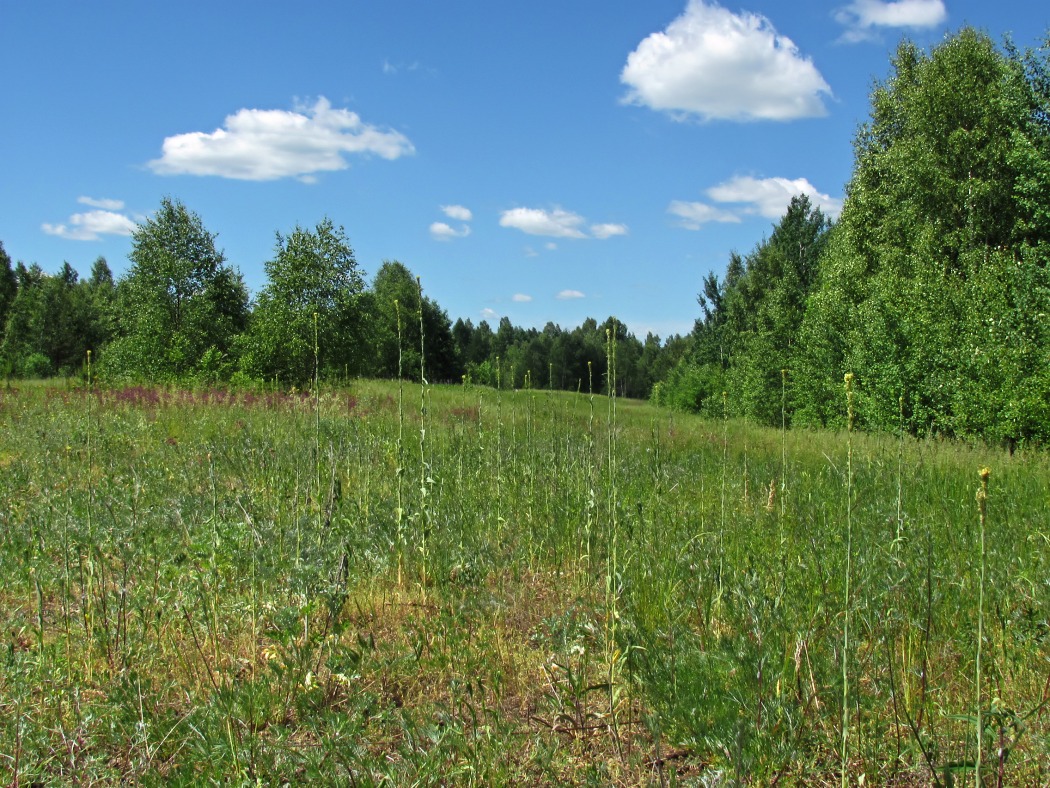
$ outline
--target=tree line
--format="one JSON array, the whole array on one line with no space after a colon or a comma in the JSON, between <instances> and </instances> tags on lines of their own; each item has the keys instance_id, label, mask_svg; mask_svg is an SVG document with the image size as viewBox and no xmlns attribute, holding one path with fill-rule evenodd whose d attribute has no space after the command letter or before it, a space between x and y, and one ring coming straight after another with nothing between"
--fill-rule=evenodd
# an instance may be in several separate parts
<instances>
[{"instance_id":1,"label":"tree line","mask_svg":"<svg viewBox=\"0 0 1050 788\"><path fill-rule=\"evenodd\" d=\"M0 370L10 378L82 374L91 350L95 374L113 381L250 385L264 382L284 387L309 385L315 378L331 382L359 376L425 378L432 382L471 382L492 386L607 391L612 384L621 396L646 397L686 345L679 336L664 344L652 334L640 341L612 316L600 325L592 318L570 331L549 322L542 331L516 327L504 316L495 330L485 321L451 320L405 265L397 261L385 261L368 284L344 230L326 218L311 229L296 227L288 235L277 233L273 258L265 263L266 283L252 300L240 273L229 265L199 216L175 199L165 198L157 212L134 230L127 273L116 280L104 257L98 259L86 281L66 262L57 274L45 274L39 265L14 265L0 244ZM607 347L616 344L615 380L607 380Z\"/></svg>"},{"instance_id":2,"label":"tree line","mask_svg":"<svg viewBox=\"0 0 1050 788\"><path fill-rule=\"evenodd\" d=\"M861 427L981 438L1010 444L1050 440L1050 47L1022 52L965 28L927 53L904 40L891 61L890 76L872 89L870 117L856 133L854 166L841 215L834 223L804 195L793 198L773 232L746 255L731 254L724 273L702 279L699 316L688 337L636 339L614 316L567 330L550 323L541 330L459 319L454 324L402 262L386 261L367 284L343 229L328 220L278 236L264 286L254 301L195 213L171 198L135 231L127 274L116 280L102 258L83 282L67 263L55 275L10 260L0 245L0 371L14 377L77 373L91 348L100 373L116 380L307 384L313 379L402 376L493 385L618 393L716 417L740 415L766 424L840 426L846 418L843 375L854 374L857 421ZM611 346L617 355L613 381L606 370Z\"/></svg>"},{"instance_id":3,"label":"tree line","mask_svg":"<svg viewBox=\"0 0 1050 788\"><path fill-rule=\"evenodd\" d=\"M903 430L919 435L975 436L1009 445L1050 440L1050 70L1047 59L1050 38L1041 50L1021 52L1008 43L1000 49L984 34L966 28L926 54L906 40L897 48L889 78L873 88L870 117L855 136L855 163L841 215L834 224L805 197L796 197L770 235L745 256L731 255L723 276L708 275L699 294L700 311L685 355L655 391L657 401L712 415L742 415L765 423L834 426L846 423L845 373L855 374L857 423L874 429Z\"/></svg>"}]
</instances>

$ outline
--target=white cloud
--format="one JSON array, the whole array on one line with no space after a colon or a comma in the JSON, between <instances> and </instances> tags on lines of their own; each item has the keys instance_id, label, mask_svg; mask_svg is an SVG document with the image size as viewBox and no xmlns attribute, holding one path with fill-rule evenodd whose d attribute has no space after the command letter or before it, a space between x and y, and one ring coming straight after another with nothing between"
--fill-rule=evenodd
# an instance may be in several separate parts
<instances>
[{"instance_id":1,"label":"white cloud","mask_svg":"<svg viewBox=\"0 0 1050 788\"><path fill-rule=\"evenodd\" d=\"M533 297L526 294L517 293L512 296L512 301L519 303L527 303L532 301Z\"/></svg>"},{"instance_id":2,"label":"white cloud","mask_svg":"<svg viewBox=\"0 0 1050 788\"><path fill-rule=\"evenodd\" d=\"M684 12L663 31L650 34L631 52L621 73L621 82L630 87L624 101L681 116L695 115L704 120L784 120L826 115L822 95L831 95L831 89L809 58L803 56L789 38L779 35L767 17L747 12L737 15L716 4L690 0Z\"/></svg>"},{"instance_id":3,"label":"white cloud","mask_svg":"<svg viewBox=\"0 0 1050 788\"><path fill-rule=\"evenodd\" d=\"M791 180L780 177L760 179L748 176L738 176L706 190L706 195L717 203L741 205L735 209L727 209L701 202L672 201L668 208L668 212L680 218L680 226L692 230L699 230L704 224L712 222L735 223L742 221L742 217L757 215L771 219L780 219L784 214L792 198L797 195L806 194L812 204L832 219L836 219L842 210L842 200L820 192L805 178Z\"/></svg>"},{"instance_id":4,"label":"white cloud","mask_svg":"<svg viewBox=\"0 0 1050 788\"><path fill-rule=\"evenodd\" d=\"M583 238L587 236L578 228L586 221L577 214L557 208L550 211L531 208L516 208L502 212L499 226L517 229L528 234L545 236L571 238Z\"/></svg>"},{"instance_id":5,"label":"white cloud","mask_svg":"<svg viewBox=\"0 0 1050 788\"><path fill-rule=\"evenodd\" d=\"M454 220L462 222L470 222L473 218L471 210L461 205L445 205L440 208L446 216Z\"/></svg>"},{"instance_id":6,"label":"white cloud","mask_svg":"<svg viewBox=\"0 0 1050 788\"><path fill-rule=\"evenodd\" d=\"M818 207L831 218L837 218L842 208L842 201L820 192L805 178L791 180L780 177L758 179L748 176L738 176L707 190L707 195L718 202L725 203L745 203L744 213L757 214L770 219L778 219L783 216L792 197L806 193L814 207Z\"/></svg>"},{"instance_id":7,"label":"white cloud","mask_svg":"<svg viewBox=\"0 0 1050 788\"><path fill-rule=\"evenodd\" d=\"M681 226L691 230L699 230L703 224L712 222L721 223L737 223L741 221L740 217L730 211L723 210L702 202L686 202L677 200L671 202L667 212L679 217Z\"/></svg>"},{"instance_id":8,"label":"white cloud","mask_svg":"<svg viewBox=\"0 0 1050 788\"><path fill-rule=\"evenodd\" d=\"M85 196L81 196L77 198L77 202L92 207L108 211L119 211L123 209L125 204L123 201L111 199L98 199Z\"/></svg>"},{"instance_id":9,"label":"white cloud","mask_svg":"<svg viewBox=\"0 0 1050 788\"><path fill-rule=\"evenodd\" d=\"M585 298L585 295L582 291L567 289L559 292L555 297L559 300L572 300Z\"/></svg>"},{"instance_id":10,"label":"white cloud","mask_svg":"<svg viewBox=\"0 0 1050 788\"><path fill-rule=\"evenodd\" d=\"M99 240L102 235L113 235L130 236L137 227L136 223L126 215L112 211L99 209L82 213L75 213L63 224L42 223L41 228L45 233L69 240Z\"/></svg>"},{"instance_id":11,"label":"white cloud","mask_svg":"<svg viewBox=\"0 0 1050 788\"><path fill-rule=\"evenodd\" d=\"M494 310L490 308L486 307L481 310L480 314L483 320L490 321L497 320L500 318L500 314Z\"/></svg>"},{"instance_id":12,"label":"white cloud","mask_svg":"<svg viewBox=\"0 0 1050 788\"><path fill-rule=\"evenodd\" d=\"M460 205L446 205L440 206L443 213L450 218L464 223L458 230L445 222L435 222L431 224L429 229L432 237L438 240L447 241L456 238L463 238L470 235L471 229L465 222L471 221L473 217L469 209Z\"/></svg>"},{"instance_id":13,"label":"white cloud","mask_svg":"<svg viewBox=\"0 0 1050 788\"><path fill-rule=\"evenodd\" d=\"M389 160L414 153L414 147L407 137L396 131L386 130L364 123L357 114L345 109L333 109L327 98L321 97L311 106L297 106L295 111L242 109L226 118L223 127L210 133L192 132L169 137L164 140L161 157L148 163L153 172L164 175L207 175L243 180L262 181L293 177L308 182L314 181L314 173L343 170L348 166L345 156L349 154L373 154Z\"/></svg>"},{"instance_id":14,"label":"white cloud","mask_svg":"<svg viewBox=\"0 0 1050 788\"><path fill-rule=\"evenodd\" d=\"M883 0L853 0L853 2L836 10L835 15L836 20L847 28L843 36L846 41L855 42L875 38L875 28L927 28L936 26L947 20L947 13L943 0L898 0L887 2Z\"/></svg>"},{"instance_id":15,"label":"white cloud","mask_svg":"<svg viewBox=\"0 0 1050 788\"><path fill-rule=\"evenodd\" d=\"M593 237L600 239L607 239L615 236L626 235L628 231L627 225L622 224L604 223L600 224L591 225L590 230Z\"/></svg>"},{"instance_id":16,"label":"white cloud","mask_svg":"<svg viewBox=\"0 0 1050 788\"><path fill-rule=\"evenodd\" d=\"M628 233L627 225L608 223L591 224L589 228L589 234L582 229L586 219L578 214L556 207L551 210L531 208L517 208L501 212L500 226L520 230L528 234L560 238L580 239L589 237L604 239ZM557 249L556 244L550 242L545 245L548 250Z\"/></svg>"},{"instance_id":17,"label":"white cloud","mask_svg":"<svg viewBox=\"0 0 1050 788\"><path fill-rule=\"evenodd\" d=\"M396 75L402 71L415 72L420 68L419 62L401 63L393 63L387 59L384 59L381 68L383 73L389 75Z\"/></svg>"},{"instance_id":18,"label":"white cloud","mask_svg":"<svg viewBox=\"0 0 1050 788\"><path fill-rule=\"evenodd\" d=\"M469 236L471 231L469 226L464 225L458 230L444 222L435 222L430 225L429 230L432 237L437 240L451 240L455 238L461 238Z\"/></svg>"}]
</instances>

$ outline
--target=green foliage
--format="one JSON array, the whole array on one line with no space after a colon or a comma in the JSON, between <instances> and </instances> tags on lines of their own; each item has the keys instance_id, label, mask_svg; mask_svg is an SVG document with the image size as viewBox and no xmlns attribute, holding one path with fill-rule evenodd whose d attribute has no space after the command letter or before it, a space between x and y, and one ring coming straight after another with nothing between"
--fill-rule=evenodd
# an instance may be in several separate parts
<instances>
[{"instance_id":1,"label":"green foliage","mask_svg":"<svg viewBox=\"0 0 1050 788\"><path fill-rule=\"evenodd\" d=\"M820 291L812 297L800 334L798 389L804 420L828 424L842 419L841 404L835 404L827 383L855 371L863 423L873 428L893 429L899 421L899 399L903 396L905 424L913 433L977 434L996 441L1046 440L1045 397L1046 321L1038 316L1050 314L1046 269L1050 218L1034 194L1050 183L1050 128L1045 119L1045 96L1031 76L1043 63L1033 55L1001 54L986 36L967 29L925 55L906 42L897 50L891 78L874 90L871 121L857 134L855 170L834 242L822 262Z\"/></svg>"},{"instance_id":2,"label":"green foliage","mask_svg":"<svg viewBox=\"0 0 1050 788\"><path fill-rule=\"evenodd\" d=\"M2 339L2 333L7 321L8 312L17 293L18 283L15 272L12 268L12 261L0 241L0 339Z\"/></svg>"},{"instance_id":3,"label":"green foliage","mask_svg":"<svg viewBox=\"0 0 1050 788\"><path fill-rule=\"evenodd\" d=\"M78 281L78 275L67 262L56 275L47 275L35 264L27 268L19 263L16 277L16 293L7 312L7 320L0 350L3 365L12 375L28 377L48 377L55 374L74 375L84 363L87 349L99 347L110 312L108 306L96 298L96 290L92 283Z\"/></svg>"},{"instance_id":4,"label":"green foliage","mask_svg":"<svg viewBox=\"0 0 1050 788\"><path fill-rule=\"evenodd\" d=\"M105 258L100 256L93 264L90 277L85 284L87 298L90 303L93 319L86 340L87 347L96 352L105 347L115 336L117 324L116 307L116 284L111 270Z\"/></svg>"},{"instance_id":5,"label":"green foliage","mask_svg":"<svg viewBox=\"0 0 1050 788\"><path fill-rule=\"evenodd\" d=\"M813 207L806 195L795 196L769 238L761 243L744 260L735 254L731 257L724 282L709 274L699 298L704 314L694 328L692 353L678 364L680 368L668 378L661 394L672 406L714 415L721 410L721 393L726 390L736 415L744 415L766 424L780 424L782 370L791 366L808 296L817 284L819 261L826 245L830 222L819 209Z\"/></svg>"},{"instance_id":6,"label":"green foliage","mask_svg":"<svg viewBox=\"0 0 1050 788\"><path fill-rule=\"evenodd\" d=\"M402 375L407 378L417 378L420 370L420 309L422 313L423 345L426 355L424 367L427 379L432 382L458 382L464 372L448 315L429 297L421 296L419 281L402 262L385 260L374 277L368 314L368 330L376 353L368 370L376 377L397 378L399 355ZM398 325L400 319L400 347Z\"/></svg>"},{"instance_id":7,"label":"green foliage","mask_svg":"<svg viewBox=\"0 0 1050 788\"><path fill-rule=\"evenodd\" d=\"M1021 53L1008 44L999 49L983 34L966 28L926 53L906 40L896 50L889 77L873 88L870 119L856 133L854 170L841 217L835 226L803 194L792 199L784 215L746 257L732 253L723 278L711 273L702 280L700 315L689 337L637 339L614 317L567 329L550 322L541 329L519 327L503 316L494 330L487 321L451 320L403 263L386 260L367 288L344 230L325 218L313 231L298 227L278 240L252 314L241 276L228 266L198 216L170 198L135 234L129 273L117 283L102 257L83 282L67 263L55 276L11 260L0 245L0 370L9 375L74 374L91 348L109 376L135 380L305 384L318 372L328 380L369 376L417 375L424 350L423 375L431 382L467 380L492 387L611 392L721 418L724 391L730 414L770 424L842 426L845 416L838 386L845 372L855 373L859 426L880 431L902 425L912 433L975 436L1013 446L1048 441L1050 273L1050 47ZM607 379L606 334L616 338L616 380Z\"/></svg>"},{"instance_id":8,"label":"green foliage","mask_svg":"<svg viewBox=\"0 0 1050 788\"><path fill-rule=\"evenodd\" d=\"M117 287L116 304L119 317L118 336L102 358L105 372L115 378L160 381L188 378L196 374L209 349L224 356L230 353L239 334L245 329L248 317L248 294L240 275L226 264L222 253L215 249L214 236L206 231L199 217L180 202L165 198L156 214L134 230L130 269ZM99 285L104 286L105 272L99 271Z\"/></svg>"},{"instance_id":9,"label":"green foliage","mask_svg":"<svg viewBox=\"0 0 1050 788\"><path fill-rule=\"evenodd\" d=\"M356 374L366 366L362 345L362 319L359 302L363 287L363 278L345 232L326 217L312 231L298 226L287 237L277 234L274 258L265 264L268 281L258 297L249 334L243 368L256 377L277 378L283 385L302 385L312 380L315 372L315 323L317 332L317 355L321 377L341 377L347 372Z\"/></svg>"},{"instance_id":10,"label":"green foliage","mask_svg":"<svg viewBox=\"0 0 1050 788\"><path fill-rule=\"evenodd\" d=\"M50 377L54 373L54 369L50 359L42 353L34 352L19 360L17 368L20 377L31 379L41 379Z\"/></svg>"},{"instance_id":11,"label":"green foliage","mask_svg":"<svg viewBox=\"0 0 1050 788\"><path fill-rule=\"evenodd\" d=\"M39 265L35 264L27 267L20 262L16 268L17 291L8 309L2 348L0 352L8 369L15 375L22 374L22 361L34 353L42 352L40 347L46 327L44 308L44 284L46 277Z\"/></svg>"},{"instance_id":12,"label":"green foliage","mask_svg":"<svg viewBox=\"0 0 1050 788\"><path fill-rule=\"evenodd\" d=\"M1000 52L987 37L967 28L926 55L906 41L897 49L891 77L873 90L871 118L857 133L855 167L841 218L835 227L803 197L794 199L772 235L745 258L731 256L724 281L709 274L699 298L703 313L692 333L692 351L662 383L659 402L716 416L724 389L733 412L768 424L780 424L784 369L788 371L783 416L790 423L842 426L845 416L838 385L847 371L856 374L859 424L870 429L895 430L902 420L911 433L977 436L1010 444L1047 441L1047 387L1050 221L1045 199L1050 186L1050 85L1045 52Z\"/></svg>"}]
</instances>

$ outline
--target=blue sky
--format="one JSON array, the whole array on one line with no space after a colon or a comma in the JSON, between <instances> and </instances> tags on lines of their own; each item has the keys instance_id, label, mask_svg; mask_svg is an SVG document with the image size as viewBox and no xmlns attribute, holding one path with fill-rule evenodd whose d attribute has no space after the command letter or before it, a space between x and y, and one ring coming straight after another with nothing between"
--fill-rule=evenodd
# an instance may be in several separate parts
<instances>
[{"instance_id":1,"label":"blue sky","mask_svg":"<svg viewBox=\"0 0 1050 788\"><path fill-rule=\"evenodd\" d=\"M1046 3L946 0L749 2L721 5L697 0L595 1L319 2L69 2L0 0L0 240L12 258L55 272L66 260L85 276L101 254L118 275L126 271L131 229L170 195L197 213L254 293L265 283L264 264L273 255L275 232L313 226L326 216L345 228L361 267L370 278L384 260L400 260L422 278L425 291L455 318L541 327L549 320L571 329L586 317L617 316L639 335L687 333L699 311L695 297L708 271L723 272L730 251L748 252L767 235L793 194L803 191L834 216L852 169L852 135L867 116L871 84L889 74L889 58L903 36L927 48L967 24L1024 47L1038 45L1050 28Z\"/></svg>"}]
</instances>

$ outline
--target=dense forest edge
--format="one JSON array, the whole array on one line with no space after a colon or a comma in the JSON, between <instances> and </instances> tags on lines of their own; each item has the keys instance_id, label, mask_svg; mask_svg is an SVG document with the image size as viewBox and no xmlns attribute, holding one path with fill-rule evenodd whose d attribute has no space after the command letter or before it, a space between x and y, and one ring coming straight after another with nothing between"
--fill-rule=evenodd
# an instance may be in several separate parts
<instances>
[{"instance_id":1,"label":"dense forest edge","mask_svg":"<svg viewBox=\"0 0 1050 788\"><path fill-rule=\"evenodd\" d=\"M745 418L777 426L843 426L847 418L843 376L853 373L858 427L973 438L1010 446L1047 444L1050 433L1050 38L1038 49L1022 51L965 28L927 53L905 40L892 58L889 76L872 89L870 116L856 132L854 166L841 216L833 222L803 195L794 198L772 232L745 255L731 253L724 274L704 277L698 299L701 312L689 336L637 338L615 316L567 329L549 322L542 330L450 318L405 264L384 260L369 283L344 230L325 217L314 227L278 232L265 286L253 297L197 214L172 197L135 231L127 271L118 280L101 256L85 280L67 262L55 273L11 259L0 243L0 373L9 379L61 376L125 383L299 387L360 377L410 377L502 387L614 392L686 411ZM609 343L615 344L616 378L609 382L606 367Z\"/></svg>"}]
</instances>

